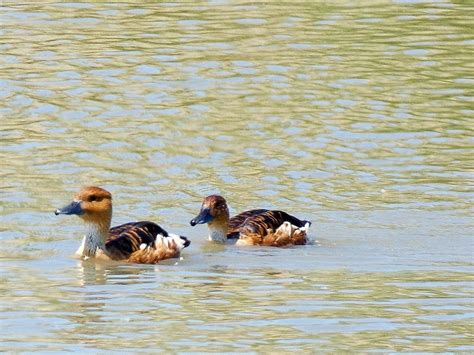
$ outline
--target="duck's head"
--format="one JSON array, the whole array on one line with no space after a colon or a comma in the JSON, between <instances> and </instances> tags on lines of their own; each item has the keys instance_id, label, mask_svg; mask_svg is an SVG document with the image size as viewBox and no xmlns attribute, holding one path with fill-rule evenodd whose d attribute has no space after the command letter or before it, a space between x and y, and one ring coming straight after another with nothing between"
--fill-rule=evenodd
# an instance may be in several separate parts
<instances>
[{"instance_id":1,"label":"duck's head","mask_svg":"<svg viewBox=\"0 0 474 355\"><path fill-rule=\"evenodd\" d=\"M76 193L72 202L64 207L56 210L55 213L57 215L61 214L70 215L77 215L87 222L98 223L100 224L110 222L112 211L112 198L111 193L99 187L90 186L81 189L78 193Z\"/></svg>"},{"instance_id":2,"label":"duck's head","mask_svg":"<svg viewBox=\"0 0 474 355\"><path fill-rule=\"evenodd\" d=\"M200 212L197 216L190 221L191 226L208 223L209 225L214 224L214 225L223 224L227 225L229 218L229 213L226 200L222 196L218 195L210 195L205 198L202 204Z\"/></svg>"}]
</instances>

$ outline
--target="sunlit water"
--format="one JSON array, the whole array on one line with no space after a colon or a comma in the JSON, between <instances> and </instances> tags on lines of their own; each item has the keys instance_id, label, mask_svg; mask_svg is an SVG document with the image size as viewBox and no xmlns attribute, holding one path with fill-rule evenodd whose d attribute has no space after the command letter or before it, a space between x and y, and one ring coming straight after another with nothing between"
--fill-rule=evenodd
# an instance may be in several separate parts
<instances>
[{"instance_id":1,"label":"sunlit water","mask_svg":"<svg viewBox=\"0 0 474 355\"><path fill-rule=\"evenodd\" d=\"M472 6L455 2L408 1L389 2L265 3L215 1L192 4L163 3L150 5L65 3L61 4L2 2L0 34L1 194L1 349L7 351L133 351L310 352L321 351L474 351L473 330L472 147L474 100ZM140 219L152 219L171 231L189 236L192 241L180 260L153 266L81 262L70 257L79 244L83 228L78 218L53 216L52 211L68 202L80 185L102 185L114 194L114 224ZM198 212L202 197L213 192L225 195L234 212L257 207L280 208L313 222L313 245L290 248L243 248L209 245L204 225L191 228L187 222Z\"/></svg>"}]
</instances>

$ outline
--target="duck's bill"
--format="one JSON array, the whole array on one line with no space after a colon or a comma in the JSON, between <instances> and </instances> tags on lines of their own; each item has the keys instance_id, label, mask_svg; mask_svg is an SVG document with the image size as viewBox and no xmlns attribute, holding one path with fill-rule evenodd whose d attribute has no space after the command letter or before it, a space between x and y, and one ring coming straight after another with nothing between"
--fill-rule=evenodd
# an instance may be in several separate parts
<instances>
[{"instance_id":1,"label":"duck's bill","mask_svg":"<svg viewBox=\"0 0 474 355\"><path fill-rule=\"evenodd\" d=\"M82 215L84 212L82 208L81 207L81 202L79 201L74 201L62 208L58 209L55 211L55 215L61 215L59 214L70 215Z\"/></svg>"},{"instance_id":2,"label":"duck's bill","mask_svg":"<svg viewBox=\"0 0 474 355\"><path fill-rule=\"evenodd\" d=\"M204 224L209 222L212 221L213 217L212 218L211 212L209 208L204 208L203 210L202 208L198 216L197 216L189 222L191 226L194 226L198 224Z\"/></svg>"}]
</instances>

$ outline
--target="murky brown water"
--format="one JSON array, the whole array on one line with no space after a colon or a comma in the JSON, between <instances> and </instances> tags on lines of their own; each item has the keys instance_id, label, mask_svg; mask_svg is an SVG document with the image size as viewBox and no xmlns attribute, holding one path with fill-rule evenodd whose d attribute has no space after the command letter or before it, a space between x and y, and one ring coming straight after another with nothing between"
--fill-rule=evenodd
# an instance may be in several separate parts
<instances>
[{"instance_id":1,"label":"murky brown water","mask_svg":"<svg viewBox=\"0 0 474 355\"><path fill-rule=\"evenodd\" d=\"M2 2L0 39L0 168L1 308L1 351L124 351L221 352L414 351L473 351L473 312L472 129L474 80L472 63L474 6L455 2L408 1L324 4L313 1L298 3L264 3L213 1L194 4L116 4ZM80 242L82 227L78 218L56 218L51 211L67 202L78 187L91 184L103 185L115 195L114 223L148 218L193 239L182 260L155 266L82 263L70 257ZM217 192L226 196L234 212L257 207L278 207L313 221L315 245L281 249L208 245L204 226L192 228L187 223L197 213L203 196Z\"/></svg>"}]
</instances>

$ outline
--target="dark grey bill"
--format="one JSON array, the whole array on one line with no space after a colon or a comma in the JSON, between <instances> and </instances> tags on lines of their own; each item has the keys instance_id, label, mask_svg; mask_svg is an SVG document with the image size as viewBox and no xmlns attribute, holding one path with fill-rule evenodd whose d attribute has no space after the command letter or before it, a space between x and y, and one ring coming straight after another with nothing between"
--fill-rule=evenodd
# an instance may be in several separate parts
<instances>
[{"instance_id":1,"label":"dark grey bill","mask_svg":"<svg viewBox=\"0 0 474 355\"><path fill-rule=\"evenodd\" d=\"M84 212L82 208L81 209L80 201L73 201L68 205L62 208L55 211L55 215L63 214L68 215L82 215Z\"/></svg>"}]
</instances>

